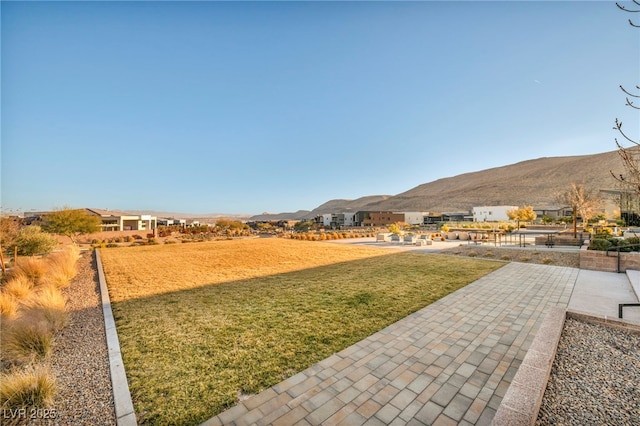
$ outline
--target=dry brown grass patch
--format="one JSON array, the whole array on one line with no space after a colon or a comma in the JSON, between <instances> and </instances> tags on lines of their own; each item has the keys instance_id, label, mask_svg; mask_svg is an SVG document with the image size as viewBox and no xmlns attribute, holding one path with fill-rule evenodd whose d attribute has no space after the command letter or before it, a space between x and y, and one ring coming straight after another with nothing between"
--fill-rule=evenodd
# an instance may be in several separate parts
<instances>
[{"instance_id":1,"label":"dry brown grass patch","mask_svg":"<svg viewBox=\"0 0 640 426\"><path fill-rule=\"evenodd\" d=\"M2 317L1 322L4 324L8 320L15 317L17 314L19 303L17 299L12 295L3 291L0 294L0 314Z\"/></svg>"},{"instance_id":2,"label":"dry brown grass patch","mask_svg":"<svg viewBox=\"0 0 640 426\"><path fill-rule=\"evenodd\" d=\"M34 290L35 285L31 279L25 274L19 273L11 276L2 286L2 292L6 294L12 295L15 299L19 300L23 300L29 297L29 296Z\"/></svg>"},{"instance_id":3,"label":"dry brown grass patch","mask_svg":"<svg viewBox=\"0 0 640 426\"><path fill-rule=\"evenodd\" d=\"M32 367L22 370L14 370L0 376L0 407L4 410L13 410L23 408L41 408L50 406L53 402L56 385L52 374L48 368L40 366L41 367Z\"/></svg>"},{"instance_id":4,"label":"dry brown grass patch","mask_svg":"<svg viewBox=\"0 0 640 426\"><path fill-rule=\"evenodd\" d=\"M203 242L191 245L162 245L118 248L100 251L108 283L126 281L131 285L110 288L111 301L115 302L233 281L267 276L302 270L344 262L382 256L396 252L392 250L318 242L312 245L299 240L271 239L249 239L243 240Z\"/></svg>"},{"instance_id":5,"label":"dry brown grass patch","mask_svg":"<svg viewBox=\"0 0 640 426\"><path fill-rule=\"evenodd\" d=\"M22 316L26 317L35 322L42 321L46 322L50 330L55 332L60 330L66 325L68 318L68 313L66 309L67 298L63 295L59 289L53 286L47 285L39 288L29 299L25 300Z\"/></svg>"},{"instance_id":6,"label":"dry brown grass patch","mask_svg":"<svg viewBox=\"0 0 640 426\"><path fill-rule=\"evenodd\" d=\"M8 276L8 280L22 275L31 281L34 285L38 285L42 283L47 273L47 266L43 259L34 257L22 257L17 259L16 265L12 268L11 272Z\"/></svg>"},{"instance_id":7,"label":"dry brown grass patch","mask_svg":"<svg viewBox=\"0 0 640 426\"><path fill-rule=\"evenodd\" d=\"M46 278L44 279L47 283L52 284L59 288L67 287L77 273L77 261L79 258L79 249L75 246L69 246L63 251L50 254L46 259Z\"/></svg>"},{"instance_id":8,"label":"dry brown grass patch","mask_svg":"<svg viewBox=\"0 0 640 426\"><path fill-rule=\"evenodd\" d=\"M21 315L7 324L3 324L3 330L1 338L3 353L2 360L17 364L25 364L32 363L36 360L47 358L51 353L54 338L53 333L46 321L38 320L30 316Z\"/></svg>"}]
</instances>

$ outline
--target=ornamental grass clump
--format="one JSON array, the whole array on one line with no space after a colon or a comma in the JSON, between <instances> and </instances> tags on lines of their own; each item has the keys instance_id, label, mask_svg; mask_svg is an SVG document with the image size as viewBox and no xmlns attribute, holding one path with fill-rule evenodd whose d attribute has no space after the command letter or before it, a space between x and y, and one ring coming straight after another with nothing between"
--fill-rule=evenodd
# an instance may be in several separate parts
<instances>
[{"instance_id":1,"label":"ornamental grass clump","mask_svg":"<svg viewBox=\"0 0 640 426\"><path fill-rule=\"evenodd\" d=\"M16 370L0 375L0 406L5 410L27 408L40 408L50 406L53 402L56 386L54 377L48 368L40 366L38 367L32 367L22 370Z\"/></svg>"},{"instance_id":2,"label":"ornamental grass clump","mask_svg":"<svg viewBox=\"0 0 640 426\"><path fill-rule=\"evenodd\" d=\"M13 364L26 364L47 358L53 349L54 335L46 321L38 321L32 322L33 317L20 315L17 319L13 320L8 324L4 328L2 335L3 360L7 361Z\"/></svg>"},{"instance_id":3,"label":"ornamental grass clump","mask_svg":"<svg viewBox=\"0 0 640 426\"><path fill-rule=\"evenodd\" d=\"M66 325L69 315L66 309L67 298L61 292L58 288L49 285L40 287L30 298L25 301L22 310L22 316L34 322L41 322L45 323L50 331L55 332L59 331Z\"/></svg>"},{"instance_id":4,"label":"ornamental grass clump","mask_svg":"<svg viewBox=\"0 0 640 426\"><path fill-rule=\"evenodd\" d=\"M3 296L6 300L3 304L3 313L6 317L2 324L2 340L3 358L13 363L25 363L31 360L47 358L52 350L55 333L63 328L67 323L69 314L66 310L66 299L58 289L52 286L41 286L22 302L16 301L11 305L11 295Z\"/></svg>"},{"instance_id":5,"label":"ornamental grass clump","mask_svg":"<svg viewBox=\"0 0 640 426\"><path fill-rule=\"evenodd\" d=\"M2 286L2 293L13 296L17 300L23 300L29 297L29 296L34 290L35 285L31 279L26 275L21 273L19 274L13 274Z\"/></svg>"},{"instance_id":6,"label":"ornamental grass clump","mask_svg":"<svg viewBox=\"0 0 640 426\"><path fill-rule=\"evenodd\" d=\"M7 320L16 317L19 303L17 299L11 294L2 291L0 294L0 309L1 323L6 323Z\"/></svg>"},{"instance_id":7,"label":"ornamental grass clump","mask_svg":"<svg viewBox=\"0 0 640 426\"><path fill-rule=\"evenodd\" d=\"M46 276L43 280L59 288L64 288L68 286L70 282L77 274L77 268L76 264L80 254L77 246L73 245L68 247L66 250L49 255L46 259Z\"/></svg>"},{"instance_id":8,"label":"ornamental grass clump","mask_svg":"<svg viewBox=\"0 0 640 426\"><path fill-rule=\"evenodd\" d=\"M41 258L31 257L22 257L17 260L16 264L12 269L8 277L10 279L22 275L31 281L34 285L38 285L42 283L47 273L47 265Z\"/></svg>"}]
</instances>

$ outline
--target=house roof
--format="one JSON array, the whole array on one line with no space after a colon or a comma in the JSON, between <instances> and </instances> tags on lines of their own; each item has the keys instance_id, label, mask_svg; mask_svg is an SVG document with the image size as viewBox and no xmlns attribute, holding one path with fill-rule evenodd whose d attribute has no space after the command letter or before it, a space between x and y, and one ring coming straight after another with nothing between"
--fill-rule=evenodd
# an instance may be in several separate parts
<instances>
[{"instance_id":1,"label":"house roof","mask_svg":"<svg viewBox=\"0 0 640 426\"><path fill-rule=\"evenodd\" d=\"M101 209L87 208L88 211L103 217L107 217L111 216L115 217L128 216L136 216L129 213L127 213L116 211Z\"/></svg>"}]
</instances>

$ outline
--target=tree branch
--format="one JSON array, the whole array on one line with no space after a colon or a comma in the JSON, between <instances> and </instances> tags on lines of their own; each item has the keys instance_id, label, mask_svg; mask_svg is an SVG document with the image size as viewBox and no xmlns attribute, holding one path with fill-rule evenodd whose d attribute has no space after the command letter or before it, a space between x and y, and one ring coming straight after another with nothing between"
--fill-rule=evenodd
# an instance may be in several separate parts
<instances>
[{"instance_id":1,"label":"tree branch","mask_svg":"<svg viewBox=\"0 0 640 426\"><path fill-rule=\"evenodd\" d=\"M635 94L631 93L625 89L622 85L619 85L620 89L627 95L636 98L640 98L640 94ZM640 91L640 86L636 85L635 88Z\"/></svg>"},{"instance_id":2,"label":"tree branch","mask_svg":"<svg viewBox=\"0 0 640 426\"><path fill-rule=\"evenodd\" d=\"M628 99L630 98L626 98L626 103L625 105L633 108L636 109L640 110L640 107L635 106L633 102Z\"/></svg>"},{"instance_id":3,"label":"tree branch","mask_svg":"<svg viewBox=\"0 0 640 426\"><path fill-rule=\"evenodd\" d=\"M616 121L616 126L613 128L618 130L621 135L628 141L632 143L637 146L640 146L640 142L634 140L627 136L622 130L622 122L618 121L616 118L615 123ZM616 139L616 143L620 148L621 146Z\"/></svg>"},{"instance_id":4,"label":"tree branch","mask_svg":"<svg viewBox=\"0 0 640 426\"><path fill-rule=\"evenodd\" d=\"M623 6L616 2L616 6L620 9L626 12L635 13L636 13L640 12L640 2L637 0L632 0L633 2L639 9L636 10L627 8L628 7ZM634 24L632 20L630 18L628 21L631 26L636 28L640 28L640 25L638 25Z\"/></svg>"},{"instance_id":5,"label":"tree branch","mask_svg":"<svg viewBox=\"0 0 640 426\"><path fill-rule=\"evenodd\" d=\"M629 9L624 6L623 6L616 2L616 6L620 9L624 11L629 12L635 13L636 12L640 12L640 8L639 10L635 10ZM640 2L636 0L632 0L639 8L640 6Z\"/></svg>"}]
</instances>

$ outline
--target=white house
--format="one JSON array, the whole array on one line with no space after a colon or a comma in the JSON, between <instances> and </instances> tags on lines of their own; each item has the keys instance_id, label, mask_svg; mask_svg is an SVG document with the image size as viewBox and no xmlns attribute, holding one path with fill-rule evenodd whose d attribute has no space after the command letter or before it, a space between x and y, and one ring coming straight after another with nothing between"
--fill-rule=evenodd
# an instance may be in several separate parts
<instances>
[{"instance_id":1,"label":"white house","mask_svg":"<svg viewBox=\"0 0 640 426\"><path fill-rule=\"evenodd\" d=\"M423 224L426 213L422 212L404 212L405 220L403 221L410 225L419 225Z\"/></svg>"},{"instance_id":2,"label":"white house","mask_svg":"<svg viewBox=\"0 0 640 426\"><path fill-rule=\"evenodd\" d=\"M477 207L473 207L472 211L473 215L473 220L476 222L489 222L508 221L509 219L507 212L511 210L515 210L519 208L518 206L481 206Z\"/></svg>"},{"instance_id":3,"label":"white house","mask_svg":"<svg viewBox=\"0 0 640 426\"><path fill-rule=\"evenodd\" d=\"M341 215L340 214L339 219L340 225L348 227L351 227L355 225L356 217L356 213L354 212L346 212Z\"/></svg>"},{"instance_id":4,"label":"white house","mask_svg":"<svg viewBox=\"0 0 640 426\"><path fill-rule=\"evenodd\" d=\"M347 213L334 214L322 214L322 222L323 226L328 227L335 228L350 227L355 225L356 219L356 212L345 212Z\"/></svg>"},{"instance_id":5,"label":"white house","mask_svg":"<svg viewBox=\"0 0 640 426\"><path fill-rule=\"evenodd\" d=\"M157 226L157 219L155 216L147 215L138 215L99 209L90 209L86 209L89 214L100 216L101 222L101 230L106 231L144 230L149 231L154 230Z\"/></svg>"}]
</instances>

